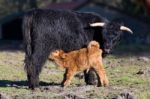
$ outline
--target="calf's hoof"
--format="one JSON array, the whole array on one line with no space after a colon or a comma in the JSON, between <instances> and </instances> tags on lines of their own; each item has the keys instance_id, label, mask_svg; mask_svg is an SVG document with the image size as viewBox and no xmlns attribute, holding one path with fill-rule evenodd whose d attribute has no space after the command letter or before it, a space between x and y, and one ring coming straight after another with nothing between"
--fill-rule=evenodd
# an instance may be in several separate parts
<instances>
[{"instance_id":1,"label":"calf's hoof","mask_svg":"<svg viewBox=\"0 0 150 99\"><path fill-rule=\"evenodd\" d=\"M104 87L108 87L109 86L109 82L110 81L106 80L104 82Z\"/></svg>"}]
</instances>

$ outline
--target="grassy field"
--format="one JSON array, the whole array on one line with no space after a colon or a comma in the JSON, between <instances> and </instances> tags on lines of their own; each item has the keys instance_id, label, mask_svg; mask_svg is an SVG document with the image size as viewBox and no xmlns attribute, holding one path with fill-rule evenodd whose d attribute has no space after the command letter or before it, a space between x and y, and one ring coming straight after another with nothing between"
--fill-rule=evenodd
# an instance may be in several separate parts
<instances>
[{"instance_id":1,"label":"grassy field","mask_svg":"<svg viewBox=\"0 0 150 99\"><path fill-rule=\"evenodd\" d=\"M74 77L73 81L69 87L65 88L60 87L60 83L62 80L64 71L59 69L51 62L47 61L44 67L40 76L40 83L41 87L36 91L32 91L28 89L26 79L26 74L24 70L24 62L23 64L24 56L24 52L19 49L15 49L16 43L14 45L12 44L2 44L0 47L0 93L2 97L17 99L73 99L114 99L121 94L129 93L138 99L150 99L150 47L146 46L137 46L137 45L125 47L126 46L119 46L116 50L113 55L110 55L105 58L104 61L105 66L110 83L110 87L102 87L88 86L85 84L83 79L79 79L78 77Z\"/></svg>"}]
</instances>

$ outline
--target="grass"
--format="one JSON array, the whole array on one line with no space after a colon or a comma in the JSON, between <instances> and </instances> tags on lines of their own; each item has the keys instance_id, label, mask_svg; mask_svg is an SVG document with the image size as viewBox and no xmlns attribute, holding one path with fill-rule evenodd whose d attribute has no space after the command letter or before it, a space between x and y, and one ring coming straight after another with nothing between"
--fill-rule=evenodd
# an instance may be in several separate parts
<instances>
[{"instance_id":1,"label":"grass","mask_svg":"<svg viewBox=\"0 0 150 99\"><path fill-rule=\"evenodd\" d=\"M150 78L149 76L150 74L146 75L143 74L139 75L136 73L140 70L150 70L150 61L139 60L138 57L142 56L149 57L150 54L149 54L148 50L143 53L141 53L137 55L130 52L124 55L119 52L112 55L107 56L104 60L104 62L109 80L110 82L110 86L108 87L104 87L86 86L83 79L79 81L79 79L74 77L71 86L68 87L64 89L59 86L61 85L59 85L63 78L63 75L64 71L59 69L52 63L48 61L45 65L41 73L40 78L41 83L39 84L41 85L50 88L47 90L48 89L41 90L34 92L30 90L27 88L26 75L23 65L25 64L23 63L24 57L24 53L20 51L0 51L0 75L1 73L0 80L0 92L5 94L13 98L34 99L41 98L60 99L61 97L69 94L73 96L77 96L86 98L99 99L111 99L123 92L131 92L140 99L150 99ZM126 47L122 46L121 47L116 49L117 50L127 50ZM133 47L133 45L128 51L135 51ZM142 49L143 52L144 48L136 47L135 47L137 52L137 48ZM149 49L146 45L145 49L146 48Z\"/></svg>"}]
</instances>

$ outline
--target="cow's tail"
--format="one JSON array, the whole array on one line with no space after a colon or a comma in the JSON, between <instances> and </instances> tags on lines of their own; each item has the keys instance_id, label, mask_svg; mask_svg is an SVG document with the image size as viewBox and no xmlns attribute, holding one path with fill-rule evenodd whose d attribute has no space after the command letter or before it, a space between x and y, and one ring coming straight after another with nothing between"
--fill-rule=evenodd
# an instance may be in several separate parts
<instances>
[{"instance_id":1,"label":"cow's tail","mask_svg":"<svg viewBox=\"0 0 150 99\"><path fill-rule=\"evenodd\" d=\"M32 25L32 21L33 15L29 13L25 15L23 19L23 26L22 24L23 32L23 38L25 50L26 56L26 58L31 58L32 52L32 43L31 45L32 41L31 39L32 39L31 35Z\"/></svg>"},{"instance_id":2,"label":"cow's tail","mask_svg":"<svg viewBox=\"0 0 150 99\"><path fill-rule=\"evenodd\" d=\"M35 86L38 86L38 82L39 84L37 77L35 73L36 69L32 62L32 57L33 49L32 45L33 47L32 42L33 44L32 39L32 27L33 29L32 25L33 21L33 17L32 13L28 13L24 16L23 21L23 26L22 24L23 32L23 38L25 50L25 58L24 63L25 61L25 66L24 68L27 73L27 75L29 87L30 88L34 89Z\"/></svg>"},{"instance_id":3,"label":"cow's tail","mask_svg":"<svg viewBox=\"0 0 150 99\"><path fill-rule=\"evenodd\" d=\"M32 56L32 51L33 51L32 47L33 49L32 44L32 28L33 14L29 12L24 16L23 21L23 26L22 24L23 33L23 38L25 53L25 61L24 59L25 67L24 68L26 71L28 75L30 72L30 76L33 70L32 59L31 60Z\"/></svg>"}]
</instances>

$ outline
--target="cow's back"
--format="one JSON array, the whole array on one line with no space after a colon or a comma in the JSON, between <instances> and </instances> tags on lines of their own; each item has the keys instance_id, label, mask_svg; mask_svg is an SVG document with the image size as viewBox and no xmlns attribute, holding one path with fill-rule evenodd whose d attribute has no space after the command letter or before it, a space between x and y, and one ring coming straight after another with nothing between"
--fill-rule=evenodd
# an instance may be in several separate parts
<instances>
[{"instance_id":1,"label":"cow's back","mask_svg":"<svg viewBox=\"0 0 150 99\"><path fill-rule=\"evenodd\" d=\"M65 51L69 51L76 50L81 48L86 47L89 42L94 39L100 43L103 43L100 41L102 40L101 29L99 28L97 29L89 27L89 24L95 22L100 21L98 22L105 21L102 17L94 13L86 13L78 12L67 10L58 10L46 9L36 9L29 12L33 17L32 27L32 31L34 36L32 39L36 38L40 40L32 40L35 41L41 41L41 38L44 38L42 42L46 42L48 44L46 45L52 48L50 49L62 49ZM104 44L100 44L102 45ZM94 38L95 37L97 38Z\"/></svg>"},{"instance_id":2,"label":"cow's back","mask_svg":"<svg viewBox=\"0 0 150 99\"><path fill-rule=\"evenodd\" d=\"M39 38L40 40L42 35L44 39L45 37L46 42L50 44L47 46L51 46L52 43L55 43L55 45L52 45L53 47L60 48L66 51L70 51L72 50L79 49L84 46L87 41L86 36L88 35L84 32L84 28L82 23L74 12L70 11L58 10L45 10L37 9L32 11L33 17L33 23L32 30L36 39L38 39ZM36 41L38 40L34 40Z\"/></svg>"}]
</instances>

